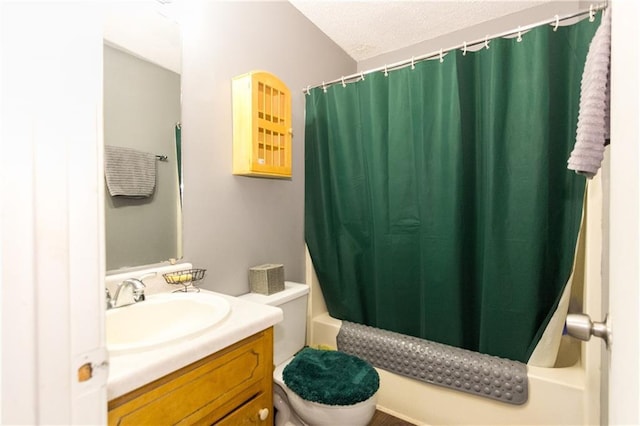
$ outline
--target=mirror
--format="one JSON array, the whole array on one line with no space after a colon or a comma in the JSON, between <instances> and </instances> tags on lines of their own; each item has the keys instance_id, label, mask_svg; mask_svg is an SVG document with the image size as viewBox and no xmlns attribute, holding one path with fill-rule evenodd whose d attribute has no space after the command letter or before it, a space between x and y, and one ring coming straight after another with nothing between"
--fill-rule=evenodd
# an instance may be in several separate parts
<instances>
[{"instance_id":1,"label":"mirror","mask_svg":"<svg viewBox=\"0 0 640 426\"><path fill-rule=\"evenodd\" d=\"M182 258L181 186L180 71L181 56L179 25L163 14L166 3L151 2L125 2L113 4L105 19L104 70L104 146L129 148L158 156L155 162L155 188L152 195L146 198L112 197L105 183L106 270L110 272Z\"/></svg>"}]
</instances>

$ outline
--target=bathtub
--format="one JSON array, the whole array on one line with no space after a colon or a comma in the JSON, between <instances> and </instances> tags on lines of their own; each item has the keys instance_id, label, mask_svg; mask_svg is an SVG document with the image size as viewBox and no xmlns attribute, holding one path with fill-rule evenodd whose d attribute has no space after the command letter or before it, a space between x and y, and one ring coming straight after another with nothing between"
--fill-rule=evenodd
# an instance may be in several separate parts
<instances>
[{"instance_id":1,"label":"bathtub","mask_svg":"<svg viewBox=\"0 0 640 426\"><path fill-rule=\"evenodd\" d=\"M529 367L529 399L525 404L518 406L503 403L415 380L379 369L381 383L378 398L378 409L415 424L424 425L540 425L544 424L573 425L599 424L599 414L596 401L594 406L589 399L589 386L598 385L590 382L585 370L586 364L582 359L582 350L585 345L567 337L563 342L556 368ZM336 337L342 321L332 318L326 312L314 317L309 325L309 345L313 347L328 348L336 348Z\"/></svg>"},{"instance_id":2,"label":"bathtub","mask_svg":"<svg viewBox=\"0 0 640 426\"><path fill-rule=\"evenodd\" d=\"M582 342L563 335L554 367L550 369L528 365L529 397L526 403L516 406L415 380L379 369L381 384L378 396L378 409L415 424L420 425L590 425L605 424L608 416L606 403L607 393L601 391L601 382L605 388L607 381L607 368L600 368L608 363L608 352L600 339ZM594 319L603 318L607 304L608 284L607 277L608 236L602 233L608 226L606 191L608 184L608 153L604 154L603 171L588 182L581 237L578 242L568 312L587 312ZM307 344L312 347L337 348L336 337L342 322L329 316L308 250L306 256L306 280L310 287L307 321Z\"/></svg>"}]
</instances>

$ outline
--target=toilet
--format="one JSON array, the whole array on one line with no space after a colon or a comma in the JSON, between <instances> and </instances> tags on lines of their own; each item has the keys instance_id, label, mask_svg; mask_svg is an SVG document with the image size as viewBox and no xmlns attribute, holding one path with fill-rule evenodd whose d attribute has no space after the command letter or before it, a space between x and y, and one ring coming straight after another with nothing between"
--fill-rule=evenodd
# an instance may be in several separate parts
<instances>
[{"instance_id":1,"label":"toilet","mask_svg":"<svg viewBox=\"0 0 640 426\"><path fill-rule=\"evenodd\" d=\"M289 282L285 282L285 289L272 295L249 293L239 297L245 300L280 307L283 311L284 320L274 326L274 362L276 366L274 373L274 405L276 409L275 426L366 426L375 413L377 398L378 376L373 367L353 356L334 351L329 352L310 349L303 350L306 338L307 299L309 290L307 285ZM316 396L320 394L331 394L330 390L335 394L326 398L334 398L340 391L336 389L314 389L314 380L305 378L300 370L310 355L312 364L321 360L326 360L329 370L346 364L355 365L360 369L353 372L355 377L349 377L349 373L342 373L339 379L349 383L360 383L360 377L365 376L371 379L375 378L375 387L371 385L371 380L363 384L367 389L358 389L358 385L354 384L344 391L344 395L338 395L340 403L335 400L314 402L308 393L302 392L299 387L301 384ZM286 370L289 364L289 378L294 368L298 379L297 383L289 382L300 394L292 390L285 382ZM357 394L360 399L367 398L353 403L353 394ZM339 386L331 388L345 389ZM322 382L316 381L319 387Z\"/></svg>"}]
</instances>

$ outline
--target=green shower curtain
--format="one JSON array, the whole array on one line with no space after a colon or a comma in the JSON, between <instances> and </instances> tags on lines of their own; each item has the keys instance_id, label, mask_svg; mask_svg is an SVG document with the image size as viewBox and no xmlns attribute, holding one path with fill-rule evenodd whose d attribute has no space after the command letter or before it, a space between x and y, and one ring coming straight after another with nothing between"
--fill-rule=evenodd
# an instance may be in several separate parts
<instances>
[{"instance_id":1,"label":"green shower curtain","mask_svg":"<svg viewBox=\"0 0 640 426\"><path fill-rule=\"evenodd\" d=\"M313 89L306 99L305 163L305 237L331 316L481 352L526 362L551 315L570 274L581 216L585 179L565 168L575 138L581 76L588 46L598 24L584 21L569 27L551 28L539 27L522 36L524 40L500 39L490 42L490 48L475 53L451 52L440 60L425 61L400 70L370 74L358 83Z\"/></svg>"}]
</instances>

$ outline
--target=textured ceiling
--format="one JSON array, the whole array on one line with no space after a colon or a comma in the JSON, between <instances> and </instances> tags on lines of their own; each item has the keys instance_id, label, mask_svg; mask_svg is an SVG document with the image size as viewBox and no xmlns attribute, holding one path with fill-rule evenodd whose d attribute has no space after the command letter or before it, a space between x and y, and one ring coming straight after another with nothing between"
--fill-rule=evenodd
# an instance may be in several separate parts
<instances>
[{"instance_id":1,"label":"textured ceiling","mask_svg":"<svg viewBox=\"0 0 640 426\"><path fill-rule=\"evenodd\" d=\"M367 59L468 27L498 18L549 2L554 0L523 1L511 0L496 1L480 0L468 0L372 1L289 0L293 5L354 59L360 61Z\"/></svg>"}]
</instances>

